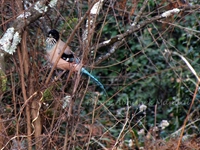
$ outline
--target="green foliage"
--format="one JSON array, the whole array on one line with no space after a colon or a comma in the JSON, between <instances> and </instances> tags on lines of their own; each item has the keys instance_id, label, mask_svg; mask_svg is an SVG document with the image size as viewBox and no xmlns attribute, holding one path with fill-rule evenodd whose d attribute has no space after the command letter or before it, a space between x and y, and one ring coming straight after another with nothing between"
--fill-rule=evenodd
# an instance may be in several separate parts
<instances>
[{"instance_id":1,"label":"green foliage","mask_svg":"<svg viewBox=\"0 0 200 150\"><path fill-rule=\"evenodd\" d=\"M78 18L74 18L66 17L64 21L62 22L61 23L58 29L61 31L63 31L64 29L65 33L64 35L63 33L64 38L67 38L70 34L74 28L75 26L78 22Z\"/></svg>"},{"instance_id":2,"label":"green foliage","mask_svg":"<svg viewBox=\"0 0 200 150\"><path fill-rule=\"evenodd\" d=\"M2 133L6 133L11 137L15 136L26 135L28 130L25 127L30 117L30 129L33 129L31 133L35 144L37 139L50 149L54 148L59 149L63 149L63 143L67 144L67 149L73 148L78 149L99 149L103 147L123 144L128 145L130 140L138 141L139 145L145 146L148 141L146 138L147 134L164 138L168 137L182 127L183 123L188 111L193 97L197 82L196 78L186 64L181 58L170 53L166 53L166 50L178 53L189 61L198 75L200 71L199 42L199 32L200 28L199 23L200 16L198 11L191 9L174 16L151 22L146 26L126 37L123 43L114 53L107 54L113 45L105 46L98 50L99 43L123 34L134 26L130 26L140 10L144 6L143 1L139 1L132 16L124 16L129 9L119 10L115 10L116 4L103 5L99 15L91 16L96 18L92 35L92 40L88 47L82 47L86 42L81 40L86 26L85 21L78 29L70 46L79 50L79 56L84 57L86 51L94 50L96 58L109 55L110 57L97 66L90 64L86 64L89 69L92 68L92 74L100 80L105 87L108 96L103 94L93 82L87 86L86 78L80 76L79 84L77 84L78 78L77 74L70 72L63 75L56 81L52 78L48 84L44 83L48 75L47 67L43 65L44 57L42 52L45 39L41 40L44 35L36 35L36 28L27 29L27 47L30 60L29 71L23 78L20 74L24 72L24 62L19 63L17 55L11 59L13 65L6 75L0 72L0 89L3 94L2 99L1 108L2 118L1 122L10 125ZM48 25L55 28L61 32L63 41L67 41L66 40L88 8L88 2L82 1L73 4L73 1L59 1L59 10L54 12L50 11L45 17ZM169 2L158 1L150 0L140 18L137 27L142 23L166 11L169 7ZM193 125L186 128L185 133L188 134L199 133L200 124L197 120L199 115L199 104L200 94L198 90L188 121ZM35 124L40 118L41 116L41 139L35 136L37 126ZM38 108L34 109L32 103L41 98L39 93L43 93L42 98L42 105L38 102ZM160 124L164 120L169 121L169 126L163 129ZM38 111L38 115L36 118L32 116L31 110ZM133 1L128 1L127 6L131 9ZM148 108L141 110L142 104ZM144 128L143 136L139 131ZM9 20L2 21L2 24L11 21ZM58 72L54 72L56 76L60 73L57 69ZM155 126L159 129L154 131ZM36 92L38 95L31 95ZM21 48L19 48L19 57ZM10 120L6 118L15 118ZM22 59L26 56L22 55Z\"/></svg>"},{"instance_id":3,"label":"green foliage","mask_svg":"<svg viewBox=\"0 0 200 150\"><path fill-rule=\"evenodd\" d=\"M43 101L47 101L52 100L53 97L52 92L52 91L54 87L53 85L48 88L46 89L45 90L43 94Z\"/></svg>"},{"instance_id":4,"label":"green foliage","mask_svg":"<svg viewBox=\"0 0 200 150\"><path fill-rule=\"evenodd\" d=\"M60 91L61 85L62 84L58 82L57 84L49 86L49 87L44 90L43 97L42 101L45 103L50 103L54 100L54 96L56 91Z\"/></svg>"},{"instance_id":5,"label":"green foliage","mask_svg":"<svg viewBox=\"0 0 200 150\"><path fill-rule=\"evenodd\" d=\"M0 90L1 92L5 92L7 88L7 84L6 86L7 82L7 77L3 71L4 70L0 70Z\"/></svg>"},{"instance_id":6,"label":"green foliage","mask_svg":"<svg viewBox=\"0 0 200 150\"><path fill-rule=\"evenodd\" d=\"M145 29L126 39L126 43L123 47L119 48L109 61L108 61L106 65L111 64L117 64L110 67L106 70L98 70L101 72L109 79L110 83L108 86L109 94L111 96L118 91L120 92L112 99L106 103L108 107L114 104L115 110L119 109L126 106L128 100L130 105L136 107L140 104L146 104L149 112L146 117L148 122L149 127L154 125L155 118L154 109L156 103L157 105L157 122L161 122L163 119L170 120L170 127L161 132L162 137L166 136L170 133L180 128L186 116L186 113L189 107L195 87L196 79L190 70L182 60L176 56L172 56L170 60L164 55L164 50L168 48L173 51L177 51L183 55L189 61L198 74L200 72L199 61L199 51L200 47L199 42L199 36L195 36L196 32L189 32L189 30L182 30L184 28L188 28L192 30L198 30L199 28L198 23L196 18L199 18L196 13L193 14L187 14L184 16L178 16L176 20L172 23L182 25L183 28L175 27L173 29L169 28L162 35L163 29L157 24L158 29L149 25L153 34L150 34L150 28L146 28ZM120 23L116 24L115 19L110 16L103 29L102 34L106 40L117 35L122 31L126 31L126 26L120 26ZM152 0L149 4L154 9L155 4ZM197 106L197 102L193 105Z\"/></svg>"}]
</instances>

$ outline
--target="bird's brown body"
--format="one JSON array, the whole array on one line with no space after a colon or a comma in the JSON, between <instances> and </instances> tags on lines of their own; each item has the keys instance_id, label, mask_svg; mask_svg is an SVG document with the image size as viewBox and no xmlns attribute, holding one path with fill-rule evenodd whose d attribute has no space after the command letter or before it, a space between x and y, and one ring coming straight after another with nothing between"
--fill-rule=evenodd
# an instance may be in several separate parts
<instances>
[{"instance_id":1,"label":"bird's brown body","mask_svg":"<svg viewBox=\"0 0 200 150\"><path fill-rule=\"evenodd\" d=\"M47 58L51 64L55 64L57 59L65 46L65 43L63 41L59 40L54 46L51 50L47 50ZM62 59L59 59L58 64L57 62L56 68L64 70L67 70L78 71L82 68L82 64L80 63L78 63L78 64L74 62L75 63L68 62ZM71 54L73 53L68 45L64 52L66 54Z\"/></svg>"},{"instance_id":2,"label":"bird's brown body","mask_svg":"<svg viewBox=\"0 0 200 150\"><path fill-rule=\"evenodd\" d=\"M48 38L46 40L46 51L47 55L46 56L49 62L53 65L56 63L56 68L64 70L68 70L76 72L83 73L93 79L103 90L106 93L104 86L91 74L84 68L82 64L77 57L76 58L74 54L71 50L69 46L66 46L66 42L65 44L60 38L59 33L57 30L53 29L51 30L50 30L48 34ZM63 51L64 47L65 49L63 53ZM57 63L57 61L58 57L59 59Z\"/></svg>"}]
</instances>

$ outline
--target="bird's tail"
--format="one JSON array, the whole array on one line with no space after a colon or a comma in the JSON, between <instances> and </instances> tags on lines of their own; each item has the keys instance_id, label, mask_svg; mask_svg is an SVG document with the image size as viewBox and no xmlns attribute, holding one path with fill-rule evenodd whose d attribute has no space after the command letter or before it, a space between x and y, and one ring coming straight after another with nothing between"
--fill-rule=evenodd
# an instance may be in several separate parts
<instances>
[{"instance_id":1,"label":"bird's tail","mask_svg":"<svg viewBox=\"0 0 200 150\"><path fill-rule=\"evenodd\" d=\"M81 72L87 75L94 80L101 89L106 93L106 91L102 83L99 81L91 74L84 68L83 69L82 67Z\"/></svg>"}]
</instances>

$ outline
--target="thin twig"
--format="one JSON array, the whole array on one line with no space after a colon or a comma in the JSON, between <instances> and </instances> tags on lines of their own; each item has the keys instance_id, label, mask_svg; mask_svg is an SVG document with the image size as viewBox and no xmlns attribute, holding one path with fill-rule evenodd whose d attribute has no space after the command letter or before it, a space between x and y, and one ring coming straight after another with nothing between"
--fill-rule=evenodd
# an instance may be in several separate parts
<instances>
[{"instance_id":1,"label":"thin twig","mask_svg":"<svg viewBox=\"0 0 200 150\"><path fill-rule=\"evenodd\" d=\"M197 83L195 91L193 97L192 101L190 105L190 107L187 113L187 115L184 121L184 122L180 136L180 138L179 138L176 150L180 150L179 149L183 136L186 125L187 122L189 117L190 113L191 110L197 95L199 87L200 82L198 79L198 83Z\"/></svg>"}]
</instances>

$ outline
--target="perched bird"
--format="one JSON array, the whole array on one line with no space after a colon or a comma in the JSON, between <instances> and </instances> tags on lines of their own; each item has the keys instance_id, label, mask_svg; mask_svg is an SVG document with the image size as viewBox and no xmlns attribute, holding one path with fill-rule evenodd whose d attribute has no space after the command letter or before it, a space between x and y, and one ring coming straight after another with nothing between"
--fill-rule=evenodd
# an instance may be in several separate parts
<instances>
[{"instance_id":1,"label":"perched bird","mask_svg":"<svg viewBox=\"0 0 200 150\"><path fill-rule=\"evenodd\" d=\"M67 46L64 52L61 56L61 57L58 62L56 66L56 68L64 70L81 71L81 73L85 74L95 81L106 94L106 92L104 86L92 75L84 68L83 68L81 63L80 62L80 61L74 54L71 50L69 46ZM48 61L52 64L54 64L65 46L65 44L60 38L59 32L57 30L53 29L48 32L48 36L46 40L46 47L47 57Z\"/></svg>"}]
</instances>

